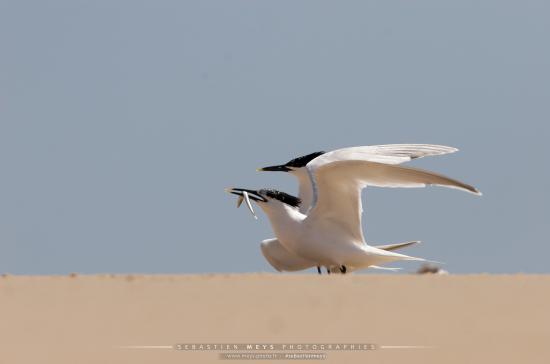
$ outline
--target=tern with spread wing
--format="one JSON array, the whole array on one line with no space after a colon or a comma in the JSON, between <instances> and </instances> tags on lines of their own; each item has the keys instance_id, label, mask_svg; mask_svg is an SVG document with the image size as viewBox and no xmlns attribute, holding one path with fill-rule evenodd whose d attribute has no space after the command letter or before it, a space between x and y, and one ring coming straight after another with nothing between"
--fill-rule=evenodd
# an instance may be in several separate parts
<instances>
[{"instance_id":1,"label":"tern with spread wing","mask_svg":"<svg viewBox=\"0 0 550 364\"><path fill-rule=\"evenodd\" d=\"M478 190L471 186L453 179L427 171L399 166L398 164L420 157L455 152L454 148L432 145L410 145L389 145L347 148L325 153L321 152L294 159L284 165L262 168L263 171L283 171L290 172L299 178L300 186L300 195L303 200L275 190L250 190L238 188L230 189L231 193L253 199L268 216L277 239L269 239L263 242L262 250L270 263L280 270L297 270L302 266L306 268L313 266L337 267L343 273L351 270L365 268L400 260L424 260L392 252L396 248L412 244L406 243L381 247L370 246L364 240L361 224L361 191L365 186L394 187L422 187L428 185L437 185L462 189L479 195ZM265 247L273 248L266 255Z\"/></svg>"},{"instance_id":2,"label":"tern with spread wing","mask_svg":"<svg viewBox=\"0 0 550 364\"><path fill-rule=\"evenodd\" d=\"M329 152L316 152L293 159L284 164L261 168L257 171L274 171L287 172L297 178L299 182L299 197L302 201L299 211L306 214L310 208L313 197L313 184L311 178L313 170L321 166L335 161L354 160L361 160L379 162L389 164L398 164L422 157L447 154L457 152L456 148L441 145L419 144L392 144L388 145L363 146L344 148ZM314 266L314 264L299 257L286 249L276 238L263 240L261 246L262 254L277 271L296 271L306 269ZM420 242L418 241L411 241L402 243L377 246L377 248L390 251L400 249ZM327 272L339 272L337 268L332 269L327 268ZM316 268L320 274L320 267Z\"/></svg>"}]
</instances>

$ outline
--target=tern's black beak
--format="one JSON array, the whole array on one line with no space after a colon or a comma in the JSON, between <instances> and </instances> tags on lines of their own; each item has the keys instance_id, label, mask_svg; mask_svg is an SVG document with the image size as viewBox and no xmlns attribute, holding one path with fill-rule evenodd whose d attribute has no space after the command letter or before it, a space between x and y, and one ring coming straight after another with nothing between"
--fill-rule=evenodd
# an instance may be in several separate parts
<instances>
[{"instance_id":1,"label":"tern's black beak","mask_svg":"<svg viewBox=\"0 0 550 364\"><path fill-rule=\"evenodd\" d=\"M270 166L262 168L258 168L257 171L272 171L287 172L291 172L289 171L293 170L285 165L278 165L276 166Z\"/></svg>"},{"instance_id":2,"label":"tern's black beak","mask_svg":"<svg viewBox=\"0 0 550 364\"><path fill-rule=\"evenodd\" d=\"M250 199L251 199L257 202L259 201L263 202L267 202L267 199L260 194L257 190L244 189L240 188L226 188L225 191L232 194L239 196L243 196L243 192L247 192Z\"/></svg>"}]
</instances>

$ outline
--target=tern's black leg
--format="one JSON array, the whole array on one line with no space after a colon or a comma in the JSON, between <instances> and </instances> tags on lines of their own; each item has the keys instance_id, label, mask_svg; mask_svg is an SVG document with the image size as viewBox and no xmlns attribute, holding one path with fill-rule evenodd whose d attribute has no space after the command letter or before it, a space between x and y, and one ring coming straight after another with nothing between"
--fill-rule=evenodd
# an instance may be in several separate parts
<instances>
[{"instance_id":1,"label":"tern's black leg","mask_svg":"<svg viewBox=\"0 0 550 364\"><path fill-rule=\"evenodd\" d=\"M318 265L317 268L318 274L322 274L321 269L320 265L319 267Z\"/></svg>"},{"instance_id":2,"label":"tern's black leg","mask_svg":"<svg viewBox=\"0 0 550 364\"><path fill-rule=\"evenodd\" d=\"M327 273L327 274L331 274L330 267L326 267Z\"/></svg>"},{"instance_id":3,"label":"tern's black leg","mask_svg":"<svg viewBox=\"0 0 550 364\"><path fill-rule=\"evenodd\" d=\"M342 274L346 274L347 269L346 266L342 265L340 268L340 270Z\"/></svg>"}]
</instances>

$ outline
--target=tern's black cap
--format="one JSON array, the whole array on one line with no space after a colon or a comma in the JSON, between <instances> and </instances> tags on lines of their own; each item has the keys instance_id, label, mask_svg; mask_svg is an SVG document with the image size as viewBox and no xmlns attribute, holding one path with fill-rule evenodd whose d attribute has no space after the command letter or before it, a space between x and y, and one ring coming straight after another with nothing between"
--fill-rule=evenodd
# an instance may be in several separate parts
<instances>
[{"instance_id":1,"label":"tern's black cap","mask_svg":"<svg viewBox=\"0 0 550 364\"><path fill-rule=\"evenodd\" d=\"M301 203L301 199L295 196L288 194L284 192L273 189L261 189L259 192L260 194L280 201L290 206L295 207L299 207Z\"/></svg>"},{"instance_id":2,"label":"tern's black cap","mask_svg":"<svg viewBox=\"0 0 550 364\"><path fill-rule=\"evenodd\" d=\"M315 152L307 155L295 158L286 163L285 166L290 167L298 168L305 167L309 162L317 157L326 153L325 151L318 151L320 152Z\"/></svg>"},{"instance_id":3,"label":"tern's black cap","mask_svg":"<svg viewBox=\"0 0 550 364\"><path fill-rule=\"evenodd\" d=\"M295 158L291 160L285 164L259 168L258 171L271 171L290 172L294 169L305 167L309 162L321 155L325 154L324 150L303 156Z\"/></svg>"}]
</instances>

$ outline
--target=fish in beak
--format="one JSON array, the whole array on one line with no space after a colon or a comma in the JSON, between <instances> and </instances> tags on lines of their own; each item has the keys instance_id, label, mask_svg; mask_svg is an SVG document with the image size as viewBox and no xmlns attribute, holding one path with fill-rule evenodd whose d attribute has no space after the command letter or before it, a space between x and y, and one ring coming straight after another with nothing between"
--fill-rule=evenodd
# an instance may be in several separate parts
<instances>
[{"instance_id":1,"label":"fish in beak","mask_svg":"<svg viewBox=\"0 0 550 364\"><path fill-rule=\"evenodd\" d=\"M257 220L258 218L256 214L255 213L250 201L248 193L245 191L243 191L243 196L247 206L255 219Z\"/></svg>"},{"instance_id":2,"label":"fish in beak","mask_svg":"<svg viewBox=\"0 0 550 364\"><path fill-rule=\"evenodd\" d=\"M258 219L253 208L250 200L258 201L267 202L267 199L259 194L258 191L246 189L236 188L227 188L226 192L239 196L237 203L237 208L239 208L244 200L249 210L256 220Z\"/></svg>"}]
</instances>

